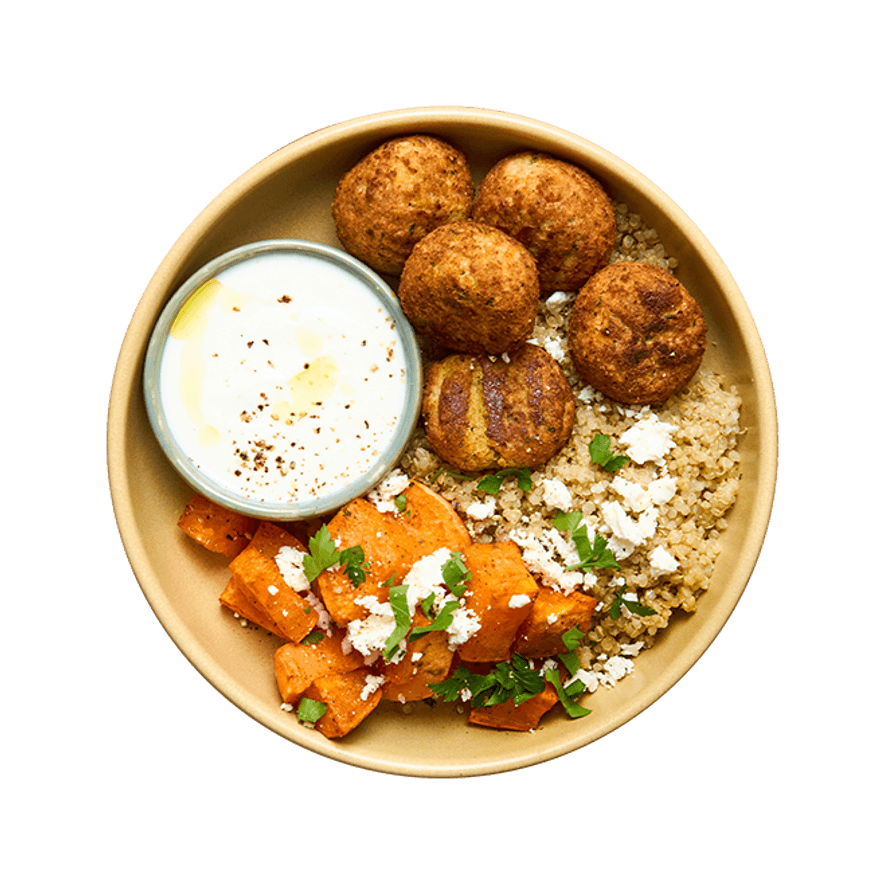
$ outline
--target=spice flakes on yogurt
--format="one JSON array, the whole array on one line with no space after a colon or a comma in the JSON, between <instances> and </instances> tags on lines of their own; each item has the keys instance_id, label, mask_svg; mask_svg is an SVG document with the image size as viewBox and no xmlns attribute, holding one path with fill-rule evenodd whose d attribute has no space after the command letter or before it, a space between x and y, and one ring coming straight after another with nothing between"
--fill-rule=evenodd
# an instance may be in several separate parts
<instances>
[{"instance_id":1,"label":"spice flakes on yogurt","mask_svg":"<svg viewBox=\"0 0 880 880\"><path fill-rule=\"evenodd\" d=\"M394 319L373 293L345 269L314 256L295 252L262 253L228 267L189 296L171 326L160 369L161 392L168 426L195 466L217 483L254 501L277 503L302 501L332 492L369 471L392 442L405 402L407 377L400 338Z\"/></svg>"}]
</instances>

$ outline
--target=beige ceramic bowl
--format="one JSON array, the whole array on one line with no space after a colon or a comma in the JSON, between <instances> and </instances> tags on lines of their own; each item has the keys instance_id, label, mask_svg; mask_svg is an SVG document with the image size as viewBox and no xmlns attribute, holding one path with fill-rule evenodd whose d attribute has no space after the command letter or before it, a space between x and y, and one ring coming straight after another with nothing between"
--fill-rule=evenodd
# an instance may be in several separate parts
<instances>
[{"instance_id":1,"label":"beige ceramic bowl","mask_svg":"<svg viewBox=\"0 0 880 880\"><path fill-rule=\"evenodd\" d=\"M739 289L712 246L677 205L633 168L581 137L530 119L482 109L434 107L384 113L339 124L305 136L267 157L223 191L187 228L155 273L136 310L121 349L111 393L108 430L109 478L117 522L132 568L151 607L180 650L213 685L250 716L292 742L342 762L391 773L436 777L487 774L531 765L583 747L631 719L673 686L704 652L727 620L751 576L768 524L775 486L777 451L776 413L770 374L759 336ZM211 259L239 245L263 239L298 238L339 246L329 208L338 179L363 156L389 137L422 132L450 140L466 152L477 182L497 159L524 148L543 150L583 166L657 229L668 251L681 262L676 274L701 302L709 327L708 363L728 375L743 397L743 479L709 591L700 600L698 612L675 622L652 649L639 657L634 672L612 689L591 697L592 715L574 722L555 712L532 735L471 727L451 704L409 706L409 715L397 704L383 703L365 723L341 741L331 741L297 723L295 717L280 710L271 661L279 640L261 631L242 628L216 601L228 577L225 560L204 551L179 532L175 522L191 492L164 457L147 421L140 380L147 343L164 304L183 281Z\"/></svg>"}]
</instances>

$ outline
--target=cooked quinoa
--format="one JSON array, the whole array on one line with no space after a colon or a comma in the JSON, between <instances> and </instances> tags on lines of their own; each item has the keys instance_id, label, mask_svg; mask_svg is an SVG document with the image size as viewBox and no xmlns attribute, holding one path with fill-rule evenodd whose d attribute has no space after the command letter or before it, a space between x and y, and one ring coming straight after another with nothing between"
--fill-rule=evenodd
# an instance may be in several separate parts
<instances>
[{"instance_id":1,"label":"cooked quinoa","mask_svg":"<svg viewBox=\"0 0 880 880\"><path fill-rule=\"evenodd\" d=\"M740 475L740 458L737 448L741 400L735 387L727 385L721 376L702 366L687 387L660 406L631 408L613 402L579 380L568 353L567 324L575 294L557 293L542 301L532 339L560 362L578 402L573 433L565 448L532 475L532 488L524 493L510 476L495 496L476 489L478 481L450 474L419 428L400 462L407 475L427 481L456 507L475 541L512 539L520 546L526 565L540 581L565 591L583 589L599 600L584 647L579 650L583 678L590 692L601 686L611 686L632 670L634 656L651 645L676 612L694 613L700 594L708 588L719 547L718 538L726 527L725 514L735 502ZM666 251L657 234L623 204L616 203L617 240L611 261L638 260L673 271L679 263ZM559 512L580 511L591 535L603 534L620 564L620 570L566 571L566 566L578 560L568 533L555 530L553 520ZM588 445L598 432L610 436L612 450L631 459L620 470L609 474L591 461ZM622 607L616 620L611 617L612 604L622 591L623 598L655 610L655 615L642 616ZM638 443L642 430L649 445Z\"/></svg>"}]
</instances>

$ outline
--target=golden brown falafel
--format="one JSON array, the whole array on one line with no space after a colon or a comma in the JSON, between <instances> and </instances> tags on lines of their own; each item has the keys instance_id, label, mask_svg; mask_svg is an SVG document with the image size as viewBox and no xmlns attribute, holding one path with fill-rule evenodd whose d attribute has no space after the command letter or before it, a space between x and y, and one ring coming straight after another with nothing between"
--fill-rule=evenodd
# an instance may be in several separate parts
<instances>
[{"instance_id":1,"label":"golden brown falafel","mask_svg":"<svg viewBox=\"0 0 880 880\"><path fill-rule=\"evenodd\" d=\"M537 270L534 260L525 247L495 227L467 221L444 224L418 242L404 267L398 290L401 307L417 332L455 351L473 353L501 354L526 340L533 331L540 296Z\"/></svg>"},{"instance_id":2,"label":"golden brown falafel","mask_svg":"<svg viewBox=\"0 0 880 880\"><path fill-rule=\"evenodd\" d=\"M377 271L394 275L399 275L415 243L442 223L469 218L474 194L474 185L465 155L445 141L425 135L413 135L389 140L366 156L339 181L332 205L332 214L340 241L346 250Z\"/></svg>"},{"instance_id":3,"label":"golden brown falafel","mask_svg":"<svg viewBox=\"0 0 880 880\"><path fill-rule=\"evenodd\" d=\"M589 279L576 298L569 325L569 343L573 363L584 381L614 400L626 404L660 404L685 386L695 374L705 353L707 328L699 305L680 282L666 270L640 262L617 262L601 270Z\"/></svg>"},{"instance_id":4,"label":"golden brown falafel","mask_svg":"<svg viewBox=\"0 0 880 880\"><path fill-rule=\"evenodd\" d=\"M518 153L501 160L489 170L481 185L473 206L473 219L499 227L524 244L537 260L542 296L556 291L576 291L583 285L589 276L608 263L615 241L615 213L610 197L596 180L581 168L544 153L531 151Z\"/></svg>"},{"instance_id":5,"label":"golden brown falafel","mask_svg":"<svg viewBox=\"0 0 880 880\"><path fill-rule=\"evenodd\" d=\"M506 356L497 358L460 354L451 355L427 366L422 409L427 436L438 455L455 468L469 472L510 467L540 467L565 445L573 428L575 401L566 377L556 361L542 347L526 342Z\"/></svg>"}]
</instances>

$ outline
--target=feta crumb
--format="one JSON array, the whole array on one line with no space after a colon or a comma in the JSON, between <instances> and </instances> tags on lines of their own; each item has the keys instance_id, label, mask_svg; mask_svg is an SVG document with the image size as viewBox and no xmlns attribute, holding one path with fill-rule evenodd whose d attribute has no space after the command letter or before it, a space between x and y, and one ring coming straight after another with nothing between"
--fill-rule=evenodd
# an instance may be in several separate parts
<instances>
[{"instance_id":1,"label":"feta crumb","mask_svg":"<svg viewBox=\"0 0 880 880\"><path fill-rule=\"evenodd\" d=\"M558 362L562 362L565 358L566 353L564 347L559 339L554 337L545 341L544 348L551 357Z\"/></svg>"},{"instance_id":2,"label":"feta crumb","mask_svg":"<svg viewBox=\"0 0 880 880\"><path fill-rule=\"evenodd\" d=\"M294 706L289 703L285 702L280 704L280 710L290 713L294 711Z\"/></svg>"},{"instance_id":3,"label":"feta crumb","mask_svg":"<svg viewBox=\"0 0 880 880\"><path fill-rule=\"evenodd\" d=\"M532 600L530 596L526 594L517 594L510 597L508 604L508 607L515 609L523 607L531 603Z\"/></svg>"},{"instance_id":4,"label":"feta crumb","mask_svg":"<svg viewBox=\"0 0 880 880\"><path fill-rule=\"evenodd\" d=\"M354 599L355 603L367 609L369 613L366 618L353 620L349 624L347 630L347 638L353 648L361 653L369 662L375 654L383 650L396 625L393 609L389 603L382 603L374 596L364 596ZM398 651L396 658L401 656Z\"/></svg>"},{"instance_id":5,"label":"feta crumb","mask_svg":"<svg viewBox=\"0 0 880 880\"><path fill-rule=\"evenodd\" d=\"M481 622L475 612L471 609L461 606L453 611L451 623L447 631L447 643L449 648L454 651L472 637L481 627Z\"/></svg>"},{"instance_id":6,"label":"feta crumb","mask_svg":"<svg viewBox=\"0 0 880 880\"><path fill-rule=\"evenodd\" d=\"M657 546L651 552L648 559L651 573L654 577L669 574L678 569L679 563L671 553L665 548L661 546Z\"/></svg>"},{"instance_id":7,"label":"feta crumb","mask_svg":"<svg viewBox=\"0 0 880 880\"><path fill-rule=\"evenodd\" d=\"M630 458L638 464L643 464L648 461L662 463L666 455L676 445L670 437L679 430L677 426L663 422L654 413L650 413L647 417L640 420L633 426L623 433L619 439L620 444L626 448Z\"/></svg>"},{"instance_id":8,"label":"feta crumb","mask_svg":"<svg viewBox=\"0 0 880 880\"><path fill-rule=\"evenodd\" d=\"M280 592L279 591L278 587L274 585L270 585L267 589L267 590L270 594L271 595L276 595Z\"/></svg>"},{"instance_id":9,"label":"feta crumb","mask_svg":"<svg viewBox=\"0 0 880 880\"><path fill-rule=\"evenodd\" d=\"M631 554L635 548L642 545L655 534L659 515L654 507L640 513L637 520L629 516L618 501L612 501L601 504L601 509L604 520L612 535L609 545L617 558L625 558Z\"/></svg>"},{"instance_id":10,"label":"feta crumb","mask_svg":"<svg viewBox=\"0 0 880 880\"><path fill-rule=\"evenodd\" d=\"M382 513L392 513L397 510L394 499L407 490L410 483L409 477L399 469L394 469L383 479L381 483L368 494L367 499Z\"/></svg>"},{"instance_id":11,"label":"feta crumb","mask_svg":"<svg viewBox=\"0 0 880 880\"><path fill-rule=\"evenodd\" d=\"M496 510L496 499L490 495L484 502L477 501L468 506L465 512L468 517L475 520L483 520L493 515Z\"/></svg>"},{"instance_id":12,"label":"feta crumb","mask_svg":"<svg viewBox=\"0 0 880 880\"><path fill-rule=\"evenodd\" d=\"M285 583L297 592L304 592L310 590L311 586L303 570L303 560L306 555L305 551L289 546L281 547L275 557L275 561Z\"/></svg>"},{"instance_id":13,"label":"feta crumb","mask_svg":"<svg viewBox=\"0 0 880 880\"><path fill-rule=\"evenodd\" d=\"M365 676L365 685L361 692L360 697L361 701L366 701L371 695L377 691L386 680L385 675L368 675Z\"/></svg>"},{"instance_id":14,"label":"feta crumb","mask_svg":"<svg viewBox=\"0 0 880 880\"><path fill-rule=\"evenodd\" d=\"M561 480L554 478L543 478L542 483L544 494L544 502L549 507L554 507L561 510L566 511L571 508L573 501L571 493L567 486Z\"/></svg>"}]
</instances>

